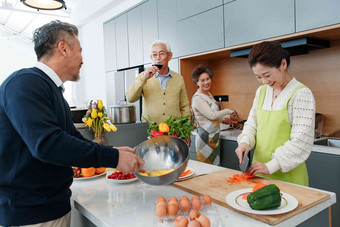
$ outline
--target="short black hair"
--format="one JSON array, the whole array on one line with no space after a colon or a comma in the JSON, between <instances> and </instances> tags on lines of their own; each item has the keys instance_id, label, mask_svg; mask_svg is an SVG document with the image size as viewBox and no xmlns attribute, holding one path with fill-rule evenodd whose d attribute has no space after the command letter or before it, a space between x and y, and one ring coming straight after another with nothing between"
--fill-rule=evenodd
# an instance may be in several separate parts
<instances>
[{"instance_id":1,"label":"short black hair","mask_svg":"<svg viewBox=\"0 0 340 227\"><path fill-rule=\"evenodd\" d=\"M33 34L34 49L36 53L38 61L44 56L50 56L53 54L56 43L57 45L60 41L64 41L71 45L72 45L72 40L69 38L72 36L78 36L78 30L76 26L66 22L62 22L58 20L54 20L46 24L41 27L36 29Z\"/></svg>"},{"instance_id":2,"label":"short black hair","mask_svg":"<svg viewBox=\"0 0 340 227\"><path fill-rule=\"evenodd\" d=\"M194 68L194 70L192 72L192 79L195 84L197 83L199 78L202 73L208 73L208 74L211 79L213 75L209 68L201 64Z\"/></svg>"}]
</instances>

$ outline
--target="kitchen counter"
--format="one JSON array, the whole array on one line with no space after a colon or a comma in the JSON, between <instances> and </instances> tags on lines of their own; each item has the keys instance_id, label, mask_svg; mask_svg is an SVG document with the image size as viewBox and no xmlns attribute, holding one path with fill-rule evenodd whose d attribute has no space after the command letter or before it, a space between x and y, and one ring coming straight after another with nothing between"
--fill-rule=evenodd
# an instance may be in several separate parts
<instances>
[{"instance_id":1,"label":"kitchen counter","mask_svg":"<svg viewBox=\"0 0 340 227\"><path fill-rule=\"evenodd\" d=\"M71 187L73 205L71 226L122 226L126 227L145 226L174 226L172 225L166 225L159 223L154 216L155 202L159 196L163 196L167 198L174 196L179 197L183 195L192 197L192 194L181 190L170 185L164 186L150 186L140 190L136 186L142 183L138 180L128 184L119 184L107 183L105 177L101 176L96 178L74 181ZM213 204L221 221L219 226L243 226L271 226L264 223L219 205ZM330 195L329 199L277 225L291 227L299 224L332 205L336 202L336 197L335 193L315 189L315 190L324 192ZM188 167L194 168L195 174L211 173L225 168L211 165L191 160L189 160Z\"/></svg>"}]
</instances>

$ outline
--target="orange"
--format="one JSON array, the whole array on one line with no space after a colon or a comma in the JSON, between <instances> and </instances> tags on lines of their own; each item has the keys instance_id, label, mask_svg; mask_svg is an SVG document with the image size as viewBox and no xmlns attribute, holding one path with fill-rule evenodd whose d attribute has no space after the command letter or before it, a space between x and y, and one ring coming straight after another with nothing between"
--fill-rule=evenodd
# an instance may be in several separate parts
<instances>
[{"instance_id":1,"label":"orange","mask_svg":"<svg viewBox=\"0 0 340 227\"><path fill-rule=\"evenodd\" d=\"M256 184L253 188L253 192L254 192L261 188L265 186L266 186L268 185L263 183L260 183Z\"/></svg>"},{"instance_id":2,"label":"orange","mask_svg":"<svg viewBox=\"0 0 340 227\"><path fill-rule=\"evenodd\" d=\"M90 177L94 175L95 175L95 173L96 169L93 167L89 167L91 168L81 168L81 172L84 178L85 177Z\"/></svg>"},{"instance_id":3,"label":"orange","mask_svg":"<svg viewBox=\"0 0 340 227\"><path fill-rule=\"evenodd\" d=\"M105 172L106 171L106 167L99 167L101 168L96 168L95 170L95 174L100 174Z\"/></svg>"}]
</instances>

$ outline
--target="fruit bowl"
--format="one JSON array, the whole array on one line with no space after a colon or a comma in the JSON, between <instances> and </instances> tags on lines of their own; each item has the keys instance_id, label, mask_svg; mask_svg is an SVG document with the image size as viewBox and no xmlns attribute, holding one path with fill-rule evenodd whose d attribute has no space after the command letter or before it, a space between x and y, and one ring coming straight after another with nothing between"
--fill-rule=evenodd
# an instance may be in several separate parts
<instances>
[{"instance_id":1,"label":"fruit bowl","mask_svg":"<svg viewBox=\"0 0 340 227\"><path fill-rule=\"evenodd\" d=\"M136 155L144 159L145 163L141 168L147 171L155 170L168 169L174 169L174 170L166 174L158 176L142 176L139 171L135 173L136 177L146 184L155 185L165 185L173 183L183 173L187 166L189 158L189 148L186 142L178 137L166 136L161 136L159 137L155 137L143 142L136 147Z\"/></svg>"}]
</instances>

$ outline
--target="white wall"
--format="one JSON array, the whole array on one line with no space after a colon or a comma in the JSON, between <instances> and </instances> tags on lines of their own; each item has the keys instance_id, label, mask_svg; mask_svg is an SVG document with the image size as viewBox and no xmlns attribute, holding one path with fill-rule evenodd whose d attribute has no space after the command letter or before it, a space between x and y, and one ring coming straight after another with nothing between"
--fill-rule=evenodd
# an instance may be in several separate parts
<instances>
[{"instance_id":1,"label":"white wall","mask_svg":"<svg viewBox=\"0 0 340 227\"><path fill-rule=\"evenodd\" d=\"M83 59L84 63L81 70L81 79L74 84L75 100L78 107L83 107L91 100L102 99L106 106L105 66L104 63L104 52L103 29L103 23L116 16L144 0L106 0L96 1L96 4L92 5L94 1L84 0L73 9L71 16L71 22L77 25L80 31L79 37L83 51Z\"/></svg>"},{"instance_id":2,"label":"white wall","mask_svg":"<svg viewBox=\"0 0 340 227\"><path fill-rule=\"evenodd\" d=\"M0 84L12 73L20 69L34 66L36 60L36 56L33 47L33 43L23 42L22 40L13 38L1 38L0 41Z\"/></svg>"}]
</instances>

